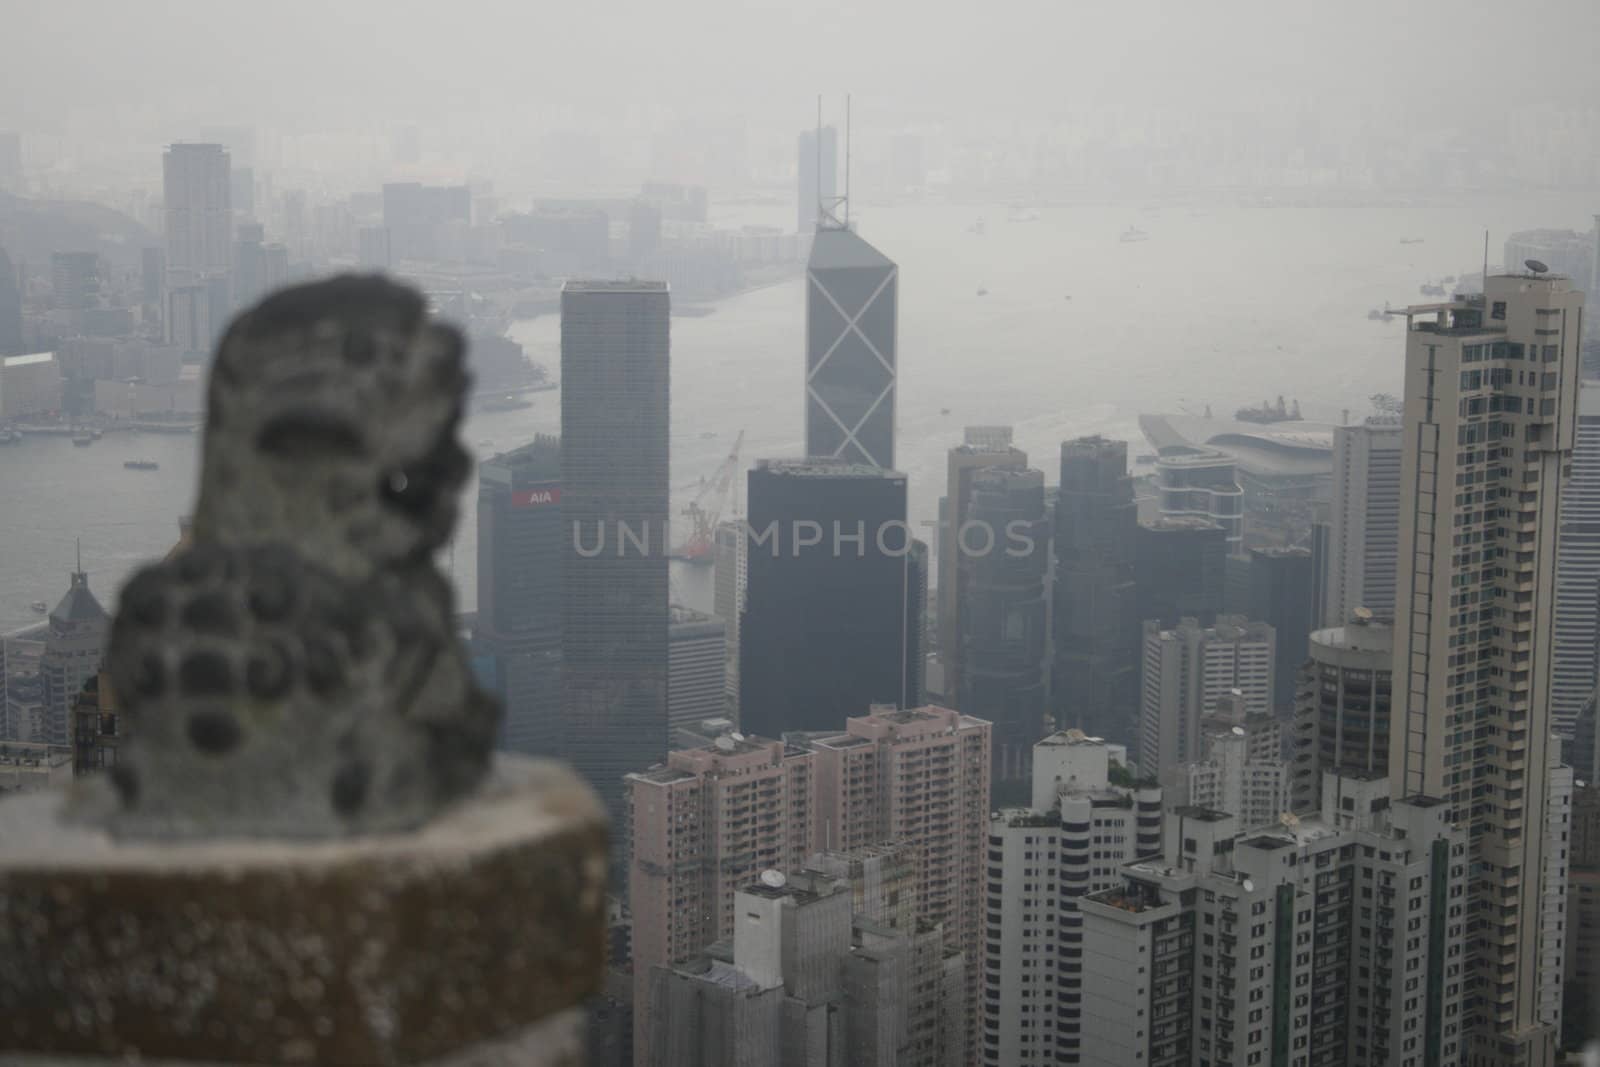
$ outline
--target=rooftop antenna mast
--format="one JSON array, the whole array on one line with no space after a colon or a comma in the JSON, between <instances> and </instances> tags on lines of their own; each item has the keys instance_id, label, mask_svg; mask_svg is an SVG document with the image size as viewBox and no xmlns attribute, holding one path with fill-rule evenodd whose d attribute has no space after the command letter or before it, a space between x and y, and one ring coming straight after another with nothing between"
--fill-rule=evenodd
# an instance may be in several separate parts
<instances>
[{"instance_id":1,"label":"rooftop antenna mast","mask_svg":"<svg viewBox=\"0 0 1600 1067\"><path fill-rule=\"evenodd\" d=\"M846 155L844 196L838 195L832 191L832 186L838 179L837 151L835 139L835 153L828 156L829 169L826 173L823 168L824 158L821 98L819 94L817 129L815 145L817 160L817 186L818 204L817 229L849 229L849 98L847 94L847 102L845 151ZM825 173L830 183L826 186L822 183Z\"/></svg>"},{"instance_id":2,"label":"rooftop antenna mast","mask_svg":"<svg viewBox=\"0 0 1600 1067\"><path fill-rule=\"evenodd\" d=\"M1482 291L1487 295L1488 264L1489 252L1489 230L1486 228L1484 239L1482 286Z\"/></svg>"}]
</instances>

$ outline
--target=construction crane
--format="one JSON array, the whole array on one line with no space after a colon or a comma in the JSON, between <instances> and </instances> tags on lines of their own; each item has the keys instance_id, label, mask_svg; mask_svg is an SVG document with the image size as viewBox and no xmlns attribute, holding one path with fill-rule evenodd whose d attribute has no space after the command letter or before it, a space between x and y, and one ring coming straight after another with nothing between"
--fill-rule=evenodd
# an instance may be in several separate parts
<instances>
[{"instance_id":1,"label":"construction crane","mask_svg":"<svg viewBox=\"0 0 1600 1067\"><path fill-rule=\"evenodd\" d=\"M710 564L713 560L713 544L714 532L728 503L739 468L739 454L745 432L741 429L729 453L710 478L701 483L700 490L682 513L691 519L692 528L689 537L670 554L674 558L697 564Z\"/></svg>"}]
</instances>

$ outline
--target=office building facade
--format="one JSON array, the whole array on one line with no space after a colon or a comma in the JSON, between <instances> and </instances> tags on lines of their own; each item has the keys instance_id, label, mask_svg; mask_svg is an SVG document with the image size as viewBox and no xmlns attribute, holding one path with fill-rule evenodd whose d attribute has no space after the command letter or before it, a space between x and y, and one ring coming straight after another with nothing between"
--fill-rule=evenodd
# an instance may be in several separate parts
<instances>
[{"instance_id":1,"label":"office building facade","mask_svg":"<svg viewBox=\"0 0 1600 1067\"><path fill-rule=\"evenodd\" d=\"M73 709L85 682L98 674L109 637L110 619L89 588L87 573L79 569L71 574L69 589L49 614L40 669L44 692L44 735L32 739L63 748L72 745Z\"/></svg>"},{"instance_id":2,"label":"office building facade","mask_svg":"<svg viewBox=\"0 0 1600 1067\"><path fill-rule=\"evenodd\" d=\"M1228 552L1236 552L1242 545L1244 529L1243 489L1239 486L1234 460L1225 454L1205 452L1186 452L1161 456L1156 462L1156 484L1159 513L1163 518L1195 518L1212 522L1225 529Z\"/></svg>"},{"instance_id":3,"label":"office building facade","mask_svg":"<svg viewBox=\"0 0 1600 1067\"><path fill-rule=\"evenodd\" d=\"M486 459L479 467L477 605L473 641L477 654L493 658L493 685L504 705L500 745L507 750L533 755L560 755L562 612L562 582L569 532L562 512L561 447L558 438L542 435L521 448Z\"/></svg>"},{"instance_id":4,"label":"office building facade","mask_svg":"<svg viewBox=\"0 0 1600 1067\"><path fill-rule=\"evenodd\" d=\"M1562 488L1557 564L1553 678L1550 700L1552 729L1561 736L1570 736L1583 705L1593 697L1600 678L1600 383L1584 382L1579 388L1579 404L1570 478Z\"/></svg>"},{"instance_id":5,"label":"office building facade","mask_svg":"<svg viewBox=\"0 0 1600 1067\"><path fill-rule=\"evenodd\" d=\"M627 281L568 281L562 292L562 510L571 538L566 547L562 580L562 752L597 790L618 825L624 812L623 776L658 763L667 751L669 368L669 295L664 282Z\"/></svg>"},{"instance_id":6,"label":"office building facade","mask_svg":"<svg viewBox=\"0 0 1600 1067\"><path fill-rule=\"evenodd\" d=\"M1137 727L1141 630L1134 584L1135 539L1139 526L1125 443L1094 436L1062 442L1059 491L1056 498L1053 533L1054 572L1052 625L1054 640L1051 702L1056 723L1125 744L1134 743Z\"/></svg>"},{"instance_id":7,"label":"office building facade","mask_svg":"<svg viewBox=\"0 0 1600 1067\"><path fill-rule=\"evenodd\" d=\"M740 634L747 587L747 545L743 520L729 520L718 524L713 536L714 592L713 612L723 620L725 628L724 678L727 710L734 722L738 723Z\"/></svg>"},{"instance_id":8,"label":"office building facade","mask_svg":"<svg viewBox=\"0 0 1600 1067\"><path fill-rule=\"evenodd\" d=\"M863 715L876 703L910 708L920 703L927 561L906 528L906 478L900 473L838 460L762 461L748 475L747 587L740 632L740 719L747 731L777 737L787 731L830 729L849 715Z\"/></svg>"},{"instance_id":9,"label":"office building facade","mask_svg":"<svg viewBox=\"0 0 1600 1067\"><path fill-rule=\"evenodd\" d=\"M960 536L959 561L960 649L956 706L964 712L992 723L993 778L997 781L1023 781L1031 774L1033 744L1047 733L1048 575L1049 535L1042 473L1036 470L986 469L974 473Z\"/></svg>"},{"instance_id":10,"label":"office building facade","mask_svg":"<svg viewBox=\"0 0 1600 1067\"><path fill-rule=\"evenodd\" d=\"M1181 618L1195 618L1203 625L1210 625L1223 610L1228 543L1226 530L1206 518L1191 517L1164 517L1138 522L1133 539L1133 592L1137 622L1157 621L1164 627L1176 626Z\"/></svg>"},{"instance_id":11,"label":"office building facade","mask_svg":"<svg viewBox=\"0 0 1600 1067\"><path fill-rule=\"evenodd\" d=\"M935 543L937 562L937 587L938 652L944 675L944 694L955 703L960 692L961 652L960 595L962 570L965 563L961 549L961 528L968 522L973 477L980 471L993 467L1019 470L1027 467L1027 454L1011 446L1011 427L967 427L963 443L947 453L946 493L941 502L940 523ZM975 528L970 532L974 547L979 547L982 542Z\"/></svg>"},{"instance_id":12,"label":"office building facade","mask_svg":"<svg viewBox=\"0 0 1600 1067\"><path fill-rule=\"evenodd\" d=\"M725 716L726 700L724 673L726 638L725 627L721 619L680 605L672 605L669 612L667 709L669 737L675 737L679 729L695 727L707 720Z\"/></svg>"},{"instance_id":13,"label":"office building facade","mask_svg":"<svg viewBox=\"0 0 1600 1067\"><path fill-rule=\"evenodd\" d=\"M1559 975L1545 966L1546 839L1554 668L1557 557L1561 493L1568 482L1579 412L1578 379L1584 296L1563 277L1531 274L1489 277L1483 295L1407 309L1395 682L1389 770L1398 794L1439 796L1451 822L1467 829L1473 845L1473 902L1481 917L1471 956L1470 1063L1519 1065L1552 1062L1557 1031L1542 1014Z\"/></svg>"},{"instance_id":14,"label":"office building facade","mask_svg":"<svg viewBox=\"0 0 1600 1067\"><path fill-rule=\"evenodd\" d=\"M1273 706L1286 710L1293 705L1298 675L1307 658L1309 635L1312 629L1315 579L1311 552L1296 548L1245 548L1225 560L1224 613L1262 621L1272 626L1276 637L1273 688Z\"/></svg>"}]
</instances>

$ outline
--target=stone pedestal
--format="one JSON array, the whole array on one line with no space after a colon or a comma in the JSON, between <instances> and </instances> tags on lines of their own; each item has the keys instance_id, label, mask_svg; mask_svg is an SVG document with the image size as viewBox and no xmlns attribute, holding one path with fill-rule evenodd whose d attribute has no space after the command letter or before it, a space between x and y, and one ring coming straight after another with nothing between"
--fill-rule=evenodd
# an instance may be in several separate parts
<instances>
[{"instance_id":1,"label":"stone pedestal","mask_svg":"<svg viewBox=\"0 0 1600 1067\"><path fill-rule=\"evenodd\" d=\"M110 801L103 783L90 779L76 791L33 794L0 801L0 1062L35 1065L135 1061L146 1064L432 1064L467 1067L582 1063L582 1001L601 987L605 954L606 832L601 808L587 787L560 765L503 757L480 790L414 833L304 843L236 840L184 843L121 842L79 820Z\"/></svg>"}]
</instances>

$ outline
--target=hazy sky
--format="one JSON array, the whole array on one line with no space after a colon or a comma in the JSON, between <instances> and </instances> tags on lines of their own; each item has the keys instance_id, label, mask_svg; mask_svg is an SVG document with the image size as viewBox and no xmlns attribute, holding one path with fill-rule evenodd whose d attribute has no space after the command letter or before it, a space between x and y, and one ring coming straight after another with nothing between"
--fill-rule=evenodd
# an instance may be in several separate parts
<instances>
[{"instance_id":1,"label":"hazy sky","mask_svg":"<svg viewBox=\"0 0 1600 1067\"><path fill-rule=\"evenodd\" d=\"M1516 99L1594 103L1600 78L1593 56L1600 16L1597 0L1121 0L959 3L922 0L616 0L575 2L487 0L279 0L246 4L225 0L0 0L0 38L9 42L0 71L0 125L49 134L231 121L294 132L470 118L508 131L628 118L649 124L692 115L795 127L817 92L854 91L858 100L896 119L1047 116L1091 108L1245 110L1289 104L1420 112L1469 107L1478 89Z\"/></svg>"}]
</instances>

